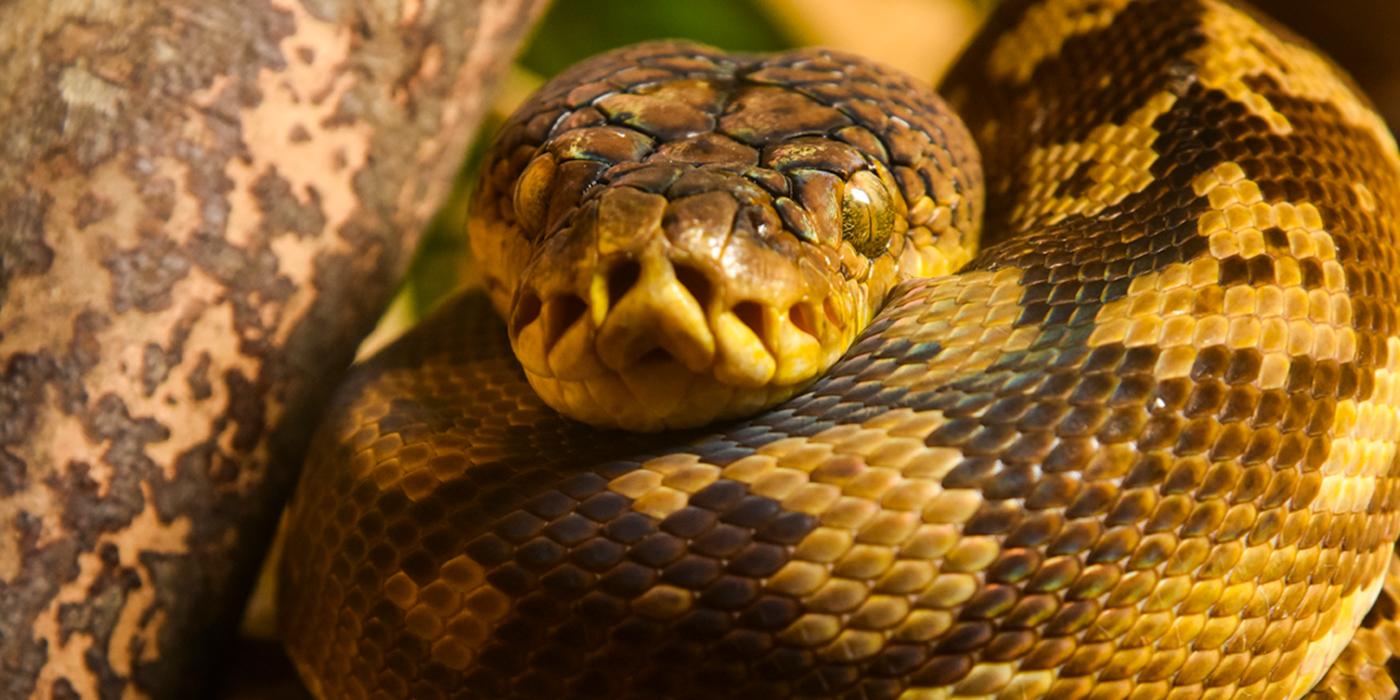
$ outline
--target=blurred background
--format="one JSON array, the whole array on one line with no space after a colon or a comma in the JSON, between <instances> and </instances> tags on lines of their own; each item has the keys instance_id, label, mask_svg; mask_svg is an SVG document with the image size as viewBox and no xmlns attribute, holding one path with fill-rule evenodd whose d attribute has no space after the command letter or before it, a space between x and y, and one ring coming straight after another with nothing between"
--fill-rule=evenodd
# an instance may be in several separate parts
<instances>
[{"instance_id":1,"label":"blurred background","mask_svg":"<svg viewBox=\"0 0 1400 700\"><path fill-rule=\"evenodd\" d=\"M701 0L554 0L499 88L491 113L458 175L452 193L429 227L409 271L375 331L362 344L359 355L364 358L391 341L472 277L464 225L477 163L497 128L516 106L549 77L587 56L629 43L656 38L687 38L734 51L776 51L803 45L821 45L858 53L935 84L999 0ZM1400 48L1393 37L1400 28L1400 0L1254 0L1253 4L1316 43L1352 73L1395 128L1400 122ZM274 579L268 567L248 607L239 654L222 694L223 700L307 698L275 640Z\"/></svg>"}]
</instances>

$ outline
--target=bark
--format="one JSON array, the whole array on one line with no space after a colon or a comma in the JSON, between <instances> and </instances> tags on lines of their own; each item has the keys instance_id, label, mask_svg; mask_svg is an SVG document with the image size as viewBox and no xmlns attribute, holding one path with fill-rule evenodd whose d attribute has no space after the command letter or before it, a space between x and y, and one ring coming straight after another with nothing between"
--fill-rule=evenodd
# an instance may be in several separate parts
<instances>
[{"instance_id":1,"label":"bark","mask_svg":"<svg viewBox=\"0 0 1400 700\"><path fill-rule=\"evenodd\" d=\"M198 697L233 626L321 405L401 273L420 230L445 190L486 103L486 94L540 9L540 0L135 0L125 2L0 2L0 566L0 697Z\"/></svg>"}]
</instances>

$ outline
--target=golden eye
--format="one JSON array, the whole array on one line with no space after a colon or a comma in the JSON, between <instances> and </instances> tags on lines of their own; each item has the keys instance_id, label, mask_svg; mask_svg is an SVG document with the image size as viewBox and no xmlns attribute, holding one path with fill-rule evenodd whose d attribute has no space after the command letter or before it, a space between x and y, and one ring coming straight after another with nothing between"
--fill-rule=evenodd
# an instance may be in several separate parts
<instances>
[{"instance_id":1,"label":"golden eye","mask_svg":"<svg viewBox=\"0 0 1400 700\"><path fill-rule=\"evenodd\" d=\"M517 178L513 198L513 205L516 218L520 226L525 232L532 233L537 232L543 225L548 209L550 189L556 170L556 162L554 156L548 153L544 153L532 160L522 173Z\"/></svg>"},{"instance_id":2,"label":"golden eye","mask_svg":"<svg viewBox=\"0 0 1400 700\"><path fill-rule=\"evenodd\" d=\"M887 187L876 173L867 170L855 173L845 185L841 209L841 225L843 239L851 244L855 250L869 258L876 258L886 251L895 228L895 212L893 199Z\"/></svg>"}]
</instances>

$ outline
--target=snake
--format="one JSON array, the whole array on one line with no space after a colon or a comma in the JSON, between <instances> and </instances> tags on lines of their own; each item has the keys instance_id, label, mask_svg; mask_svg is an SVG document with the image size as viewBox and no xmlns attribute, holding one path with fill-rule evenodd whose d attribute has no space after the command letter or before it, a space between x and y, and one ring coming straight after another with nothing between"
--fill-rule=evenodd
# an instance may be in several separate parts
<instances>
[{"instance_id":1,"label":"snake","mask_svg":"<svg viewBox=\"0 0 1400 700\"><path fill-rule=\"evenodd\" d=\"M324 698L1250 698L1394 696L1399 654L1400 334L1397 327L1400 160L1393 137L1351 80L1310 45L1252 8L1223 0L1010 0L1002 3L938 88L858 57L816 47L775 54L730 53L679 40L644 43L592 57L551 79L504 124L484 164L468 230L481 279L350 374L322 423L289 510L279 592L283 642L308 688Z\"/></svg>"}]
</instances>

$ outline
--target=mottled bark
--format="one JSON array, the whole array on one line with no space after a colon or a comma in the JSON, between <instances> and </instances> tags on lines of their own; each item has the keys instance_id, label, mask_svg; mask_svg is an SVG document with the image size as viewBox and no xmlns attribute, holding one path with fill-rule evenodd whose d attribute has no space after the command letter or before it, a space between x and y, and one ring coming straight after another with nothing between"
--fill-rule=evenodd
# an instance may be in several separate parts
<instances>
[{"instance_id":1,"label":"mottled bark","mask_svg":"<svg viewBox=\"0 0 1400 700\"><path fill-rule=\"evenodd\" d=\"M0 697L195 697L231 630L283 498L292 484L320 405L385 300L477 125L489 87L543 3L536 0L135 0L131 2L0 2L0 610Z\"/></svg>"}]
</instances>

